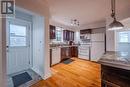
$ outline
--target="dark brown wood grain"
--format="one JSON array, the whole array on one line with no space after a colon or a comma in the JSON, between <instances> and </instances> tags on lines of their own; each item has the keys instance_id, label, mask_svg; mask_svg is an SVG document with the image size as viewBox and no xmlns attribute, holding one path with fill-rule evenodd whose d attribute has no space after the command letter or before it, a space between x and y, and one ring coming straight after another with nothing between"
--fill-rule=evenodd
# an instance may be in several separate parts
<instances>
[{"instance_id":1,"label":"dark brown wood grain","mask_svg":"<svg viewBox=\"0 0 130 87\"><path fill-rule=\"evenodd\" d=\"M91 34L91 29L82 29L84 30L80 30L80 34Z\"/></svg>"},{"instance_id":2,"label":"dark brown wood grain","mask_svg":"<svg viewBox=\"0 0 130 87\"><path fill-rule=\"evenodd\" d=\"M108 66L103 65L101 66L102 78L102 87L107 87L104 85L108 85L112 87L130 87L130 71L129 70L119 69L121 68L116 68Z\"/></svg>"},{"instance_id":3,"label":"dark brown wood grain","mask_svg":"<svg viewBox=\"0 0 130 87\"><path fill-rule=\"evenodd\" d=\"M66 41L74 41L74 31L67 30L63 30L63 40Z\"/></svg>"},{"instance_id":4,"label":"dark brown wood grain","mask_svg":"<svg viewBox=\"0 0 130 87\"><path fill-rule=\"evenodd\" d=\"M50 25L50 39L55 39L56 37L56 27L52 25Z\"/></svg>"},{"instance_id":5,"label":"dark brown wood grain","mask_svg":"<svg viewBox=\"0 0 130 87\"><path fill-rule=\"evenodd\" d=\"M76 46L72 47L74 46L70 47L65 47L61 48L61 61L65 60L69 58L76 57L78 57L78 47Z\"/></svg>"}]
</instances>

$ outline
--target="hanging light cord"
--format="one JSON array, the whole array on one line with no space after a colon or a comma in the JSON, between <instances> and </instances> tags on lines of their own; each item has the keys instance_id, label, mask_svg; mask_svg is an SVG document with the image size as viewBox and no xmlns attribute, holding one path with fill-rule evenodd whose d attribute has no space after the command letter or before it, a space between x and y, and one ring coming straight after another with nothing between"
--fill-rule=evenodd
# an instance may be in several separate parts
<instances>
[{"instance_id":1,"label":"hanging light cord","mask_svg":"<svg viewBox=\"0 0 130 87\"><path fill-rule=\"evenodd\" d=\"M115 13L115 3L116 5L115 0L111 0L111 8L112 12L111 17L115 19L113 20L116 20Z\"/></svg>"}]
</instances>

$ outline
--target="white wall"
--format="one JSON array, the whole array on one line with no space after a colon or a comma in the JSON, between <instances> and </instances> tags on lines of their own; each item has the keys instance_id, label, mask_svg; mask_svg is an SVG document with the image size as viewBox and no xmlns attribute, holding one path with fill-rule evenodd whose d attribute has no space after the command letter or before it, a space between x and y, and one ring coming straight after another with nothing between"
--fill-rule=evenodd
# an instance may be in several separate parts
<instances>
[{"instance_id":1,"label":"white wall","mask_svg":"<svg viewBox=\"0 0 130 87\"><path fill-rule=\"evenodd\" d=\"M37 15L33 17L33 70L38 73L38 74L44 78L43 76L44 72L44 64L43 66L44 62L44 58L43 60L44 54L44 46L43 48L44 42L43 43L44 39L43 37L44 33L44 29L42 28L46 27L44 25L44 18L40 16Z\"/></svg>"},{"instance_id":2,"label":"white wall","mask_svg":"<svg viewBox=\"0 0 130 87\"><path fill-rule=\"evenodd\" d=\"M95 33L106 33L106 28L104 27L103 27L96 29L92 29L92 33L94 34Z\"/></svg>"},{"instance_id":3,"label":"white wall","mask_svg":"<svg viewBox=\"0 0 130 87\"><path fill-rule=\"evenodd\" d=\"M80 30L76 30L78 31L75 31L74 36L74 42L77 43L80 41Z\"/></svg>"},{"instance_id":4,"label":"white wall","mask_svg":"<svg viewBox=\"0 0 130 87\"><path fill-rule=\"evenodd\" d=\"M106 50L109 51L115 51L116 50L115 43L115 32L113 31L106 31Z\"/></svg>"}]
</instances>

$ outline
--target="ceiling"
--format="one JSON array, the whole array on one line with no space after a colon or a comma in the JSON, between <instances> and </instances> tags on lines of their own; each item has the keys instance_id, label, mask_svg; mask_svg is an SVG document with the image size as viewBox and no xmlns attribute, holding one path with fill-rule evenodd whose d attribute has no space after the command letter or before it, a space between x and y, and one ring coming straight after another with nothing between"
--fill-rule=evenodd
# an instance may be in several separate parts
<instances>
[{"instance_id":1,"label":"ceiling","mask_svg":"<svg viewBox=\"0 0 130 87\"><path fill-rule=\"evenodd\" d=\"M80 22L80 26L88 25L94 23L101 22L105 22L106 17L110 16L111 12L111 8L110 1L112 0L47 0L49 4L50 8L51 18L50 20L54 22L60 23L67 26L70 26L70 20L72 19L76 19ZM127 12L124 10L126 10L130 9L130 0L116 0L117 4L116 6L117 8L117 12L118 14L122 12Z\"/></svg>"}]
</instances>

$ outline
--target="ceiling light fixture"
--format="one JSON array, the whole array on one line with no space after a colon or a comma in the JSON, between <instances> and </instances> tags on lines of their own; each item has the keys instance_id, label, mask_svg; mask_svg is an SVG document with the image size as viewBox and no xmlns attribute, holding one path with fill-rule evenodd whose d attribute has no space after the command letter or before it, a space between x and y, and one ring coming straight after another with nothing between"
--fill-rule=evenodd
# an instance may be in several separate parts
<instances>
[{"instance_id":1,"label":"ceiling light fixture","mask_svg":"<svg viewBox=\"0 0 130 87\"><path fill-rule=\"evenodd\" d=\"M71 22L71 26L79 26L79 21L76 19L72 19Z\"/></svg>"},{"instance_id":2,"label":"ceiling light fixture","mask_svg":"<svg viewBox=\"0 0 130 87\"><path fill-rule=\"evenodd\" d=\"M116 3L115 0L111 0L111 8L112 12L111 16L114 20L113 21L109 26L109 29L107 30L116 30L123 29L124 26L121 22L117 21L115 11L115 9L116 5L115 7Z\"/></svg>"}]
</instances>

